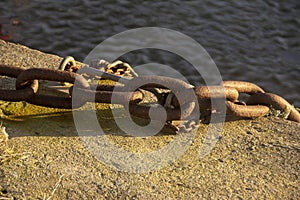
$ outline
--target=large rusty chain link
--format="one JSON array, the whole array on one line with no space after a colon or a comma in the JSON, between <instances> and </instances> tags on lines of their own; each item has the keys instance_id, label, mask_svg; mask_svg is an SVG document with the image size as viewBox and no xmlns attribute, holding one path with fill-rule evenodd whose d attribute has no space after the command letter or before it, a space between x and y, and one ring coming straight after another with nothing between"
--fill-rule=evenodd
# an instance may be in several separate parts
<instances>
[{"instance_id":1,"label":"large rusty chain link","mask_svg":"<svg viewBox=\"0 0 300 200\"><path fill-rule=\"evenodd\" d=\"M116 81L123 77L124 81L123 84L116 85L100 84L92 84L86 79L91 69L88 67L83 67L77 65L74 59L68 57L62 61L64 66L60 65L59 70L40 68L25 69L13 66L4 65L0 65L0 75L16 78L16 85L15 90L4 89L0 90L0 100L9 101L24 101L36 105L55 108L69 109L82 107L86 102L125 104L128 102L130 104L128 108L131 115L141 118L149 119L149 112L150 108L155 111L153 104L159 104L165 107L167 115L167 119L165 128L173 130L173 132L187 132L195 128L204 115L209 115L213 112L219 112L217 108L212 108L212 99L223 99L222 103L226 105L226 114L232 115L243 118L254 118L266 115L270 113L270 109L280 110L290 120L300 123L300 113L294 107L281 97L271 93L267 93L260 87L252 83L240 81L223 81L220 85L214 86L192 86L180 80L172 78L159 76L138 76L128 64L120 61L112 63L101 61L95 66L102 66L102 72L94 76L102 78L107 78ZM39 85L39 80L44 80L68 83L71 84L68 97L64 96L52 96L38 93ZM188 118L196 111L200 111L201 117L197 120L192 120ZM249 95L248 99L244 102L238 101L240 93L245 93ZM73 94L76 89L77 99L72 103ZM189 97L190 90L195 94L196 98ZM173 90L168 89L165 85L172 85ZM85 74L76 73L82 68ZM184 96L184 99L179 100L177 96ZM175 125L179 121L185 121L179 125ZM140 85L136 89L134 84ZM112 102L112 95L114 95L114 102ZM151 96L151 101L146 100ZM89 74L93 74L93 70Z\"/></svg>"}]
</instances>

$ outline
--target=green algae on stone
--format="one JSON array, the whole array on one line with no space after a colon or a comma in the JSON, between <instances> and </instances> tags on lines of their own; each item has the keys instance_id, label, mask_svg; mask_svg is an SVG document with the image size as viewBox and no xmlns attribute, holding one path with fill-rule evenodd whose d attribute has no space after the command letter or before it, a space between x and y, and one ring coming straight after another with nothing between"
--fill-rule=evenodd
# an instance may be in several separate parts
<instances>
[{"instance_id":1,"label":"green algae on stone","mask_svg":"<svg viewBox=\"0 0 300 200\"><path fill-rule=\"evenodd\" d=\"M5 102L1 101L0 104L0 108L2 112L2 114L8 117L11 116L15 116L13 117L20 116L26 116L33 115L50 113L59 112L64 112L67 110L63 109L47 108L45 107L33 105L29 103L21 101L22 102Z\"/></svg>"}]
</instances>

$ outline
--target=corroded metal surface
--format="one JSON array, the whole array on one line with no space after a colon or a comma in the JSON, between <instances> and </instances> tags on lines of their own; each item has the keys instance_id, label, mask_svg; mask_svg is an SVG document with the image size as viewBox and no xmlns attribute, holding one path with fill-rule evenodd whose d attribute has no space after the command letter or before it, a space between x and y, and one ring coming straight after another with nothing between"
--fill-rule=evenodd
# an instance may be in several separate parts
<instances>
[{"instance_id":1,"label":"corroded metal surface","mask_svg":"<svg viewBox=\"0 0 300 200\"><path fill-rule=\"evenodd\" d=\"M156 76L144 76L124 79L121 85L102 85L100 84L92 85L81 75L65 69L66 71L42 68L36 68L26 69L2 64L0 67L0 75L16 78L16 90L0 90L0 99L8 101L26 101L33 104L47 107L69 109L81 107L87 102L91 102L117 104L123 104L132 115L143 118L149 118L149 111L152 110L153 116L161 116L160 109L152 105L158 104L164 107L167 114L166 121L179 120L183 120L194 115L195 112L219 112L219 109L222 104L226 106L228 114L244 118L253 118L263 116L269 113L269 106L284 112L288 110L288 119L298 122L300 122L300 113L281 97L277 95L269 93L265 93L260 87L252 83L237 81L224 81L220 86L193 86L181 80L168 77ZM44 80L70 83L74 85L69 88L69 97L51 96L37 93L38 87L38 80ZM156 100L149 105L141 104L147 96L142 90L146 90L156 96ZM243 105L238 101L239 93L246 93L250 95L249 100L246 102L251 105ZM217 108L212 108L212 100L214 99L218 102ZM159 88L165 90L164 92L158 92ZM75 60L71 64L75 65ZM105 79L110 77L105 75ZM119 76L117 80L123 78ZM73 94L76 92L75 99Z\"/></svg>"}]
</instances>

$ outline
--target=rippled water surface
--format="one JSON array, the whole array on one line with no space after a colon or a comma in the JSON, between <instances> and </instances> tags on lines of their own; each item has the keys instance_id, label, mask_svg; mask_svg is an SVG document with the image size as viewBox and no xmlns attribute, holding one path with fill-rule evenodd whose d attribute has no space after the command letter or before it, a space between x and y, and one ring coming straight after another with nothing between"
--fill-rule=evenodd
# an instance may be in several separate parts
<instances>
[{"instance_id":1,"label":"rippled water surface","mask_svg":"<svg viewBox=\"0 0 300 200\"><path fill-rule=\"evenodd\" d=\"M205 48L216 63L224 80L246 80L260 85L267 91L279 94L298 107L300 106L300 85L299 81L300 71L300 2L296 0L281 1L277 0L229 1L182 1L178 0L168 1L111 1L85 0L46 1L13 0L0 2L0 22L3 26L3 31L12 35L14 41L40 50L57 54L62 56L73 55L77 60L82 61L95 46L107 38L120 32L134 28L153 26L167 28L182 32L193 38ZM122 57L133 66L145 63L155 62L172 66L187 72L189 68L187 63L181 61L178 57L161 51L147 50L128 54ZM20 20L20 25L13 25L14 20ZM197 80L193 80L193 84L197 84Z\"/></svg>"}]
</instances>

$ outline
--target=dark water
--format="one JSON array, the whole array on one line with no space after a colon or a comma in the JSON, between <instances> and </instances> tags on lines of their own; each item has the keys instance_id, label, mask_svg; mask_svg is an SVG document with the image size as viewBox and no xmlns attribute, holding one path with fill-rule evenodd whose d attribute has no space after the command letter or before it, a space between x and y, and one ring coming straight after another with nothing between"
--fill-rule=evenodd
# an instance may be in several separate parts
<instances>
[{"instance_id":1,"label":"dark water","mask_svg":"<svg viewBox=\"0 0 300 200\"><path fill-rule=\"evenodd\" d=\"M134 28L153 26L172 29L188 35L200 43L208 52L216 63L224 80L246 80L260 85L267 91L279 94L298 107L300 106L300 1L296 0L290 0L282 1L278 0L228 1L182 1L178 0L168 1L97 1L80 0L50 1L11 0L11 1L0 1L0 22L6 32L13 35L14 41L35 48L63 56L70 55L74 56L77 60L82 61L95 46L107 38L120 32ZM142 51L126 55L122 57L133 66L151 61L175 66L178 61L174 56L158 51ZM11 25L15 18L22 23L18 25ZM177 67L186 68L182 64Z\"/></svg>"}]
</instances>

